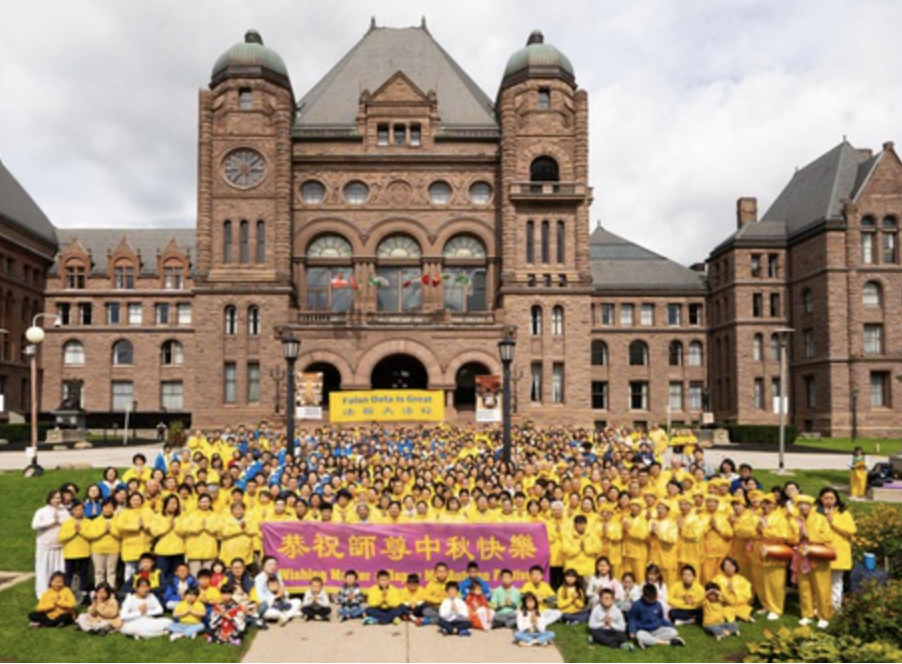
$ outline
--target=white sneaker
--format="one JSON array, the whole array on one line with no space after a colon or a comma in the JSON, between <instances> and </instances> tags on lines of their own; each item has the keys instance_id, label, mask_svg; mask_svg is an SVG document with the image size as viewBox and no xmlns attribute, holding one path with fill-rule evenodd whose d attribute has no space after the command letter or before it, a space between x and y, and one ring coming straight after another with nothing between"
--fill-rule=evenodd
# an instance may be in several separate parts
<instances>
[{"instance_id":1,"label":"white sneaker","mask_svg":"<svg viewBox=\"0 0 902 664\"><path fill-rule=\"evenodd\" d=\"M799 621L799 626L806 626L811 624L812 623L812 619L808 618L804 618Z\"/></svg>"},{"instance_id":2,"label":"white sneaker","mask_svg":"<svg viewBox=\"0 0 902 664\"><path fill-rule=\"evenodd\" d=\"M820 620L817 624L817 628L823 630L827 629L829 626L829 622L826 620Z\"/></svg>"},{"instance_id":3,"label":"white sneaker","mask_svg":"<svg viewBox=\"0 0 902 664\"><path fill-rule=\"evenodd\" d=\"M780 619L780 615L777 614L773 612L769 612L767 616L767 620L770 621L775 621Z\"/></svg>"}]
</instances>

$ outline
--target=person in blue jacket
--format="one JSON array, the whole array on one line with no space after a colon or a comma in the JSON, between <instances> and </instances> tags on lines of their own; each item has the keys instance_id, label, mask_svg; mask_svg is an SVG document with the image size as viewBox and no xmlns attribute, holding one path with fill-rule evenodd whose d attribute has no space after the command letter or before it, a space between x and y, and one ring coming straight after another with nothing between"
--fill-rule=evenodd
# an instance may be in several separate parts
<instances>
[{"instance_id":1,"label":"person in blue jacket","mask_svg":"<svg viewBox=\"0 0 902 664\"><path fill-rule=\"evenodd\" d=\"M479 577L479 565L475 562L470 562L467 566L467 578L462 581L459 585L459 590L461 598L465 599L473 585L477 584L481 586L484 597L491 597L491 590L487 582Z\"/></svg>"},{"instance_id":2,"label":"person in blue jacket","mask_svg":"<svg viewBox=\"0 0 902 664\"><path fill-rule=\"evenodd\" d=\"M635 639L641 649L661 645L684 646L685 643L672 623L665 618L662 605L657 600L658 592L656 586L647 583L643 588L641 598L632 605L628 615L628 632L631 638Z\"/></svg>"},{"instance_id":3,"label":"person in blue jacket","mask_svg":"<svg viewBox=\"0 0 902 664\"><path fill-rule=\"evenodd\" d=\"M184 598L184 594L188 587L198 588L197 580L189 573L189 566L185 563L180 563L176 568L174 574L164 586L163 595L163 604L166 609L172 611Z\"/></svg>"}]
</instances>

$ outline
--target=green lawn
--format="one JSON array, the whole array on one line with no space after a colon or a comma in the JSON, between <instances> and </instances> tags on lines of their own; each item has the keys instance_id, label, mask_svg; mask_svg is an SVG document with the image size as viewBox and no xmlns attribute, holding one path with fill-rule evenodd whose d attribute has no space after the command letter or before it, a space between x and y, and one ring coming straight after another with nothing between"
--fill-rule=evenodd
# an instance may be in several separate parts
<instances>
[{"instance_id":1,"label":"green lawn","mask_svg":"<svg viewBox=\"0 0 902 664\"><path fill-rule=\"evenodd\" d=\"M902 441L895 439L880 439L860 438L854 442L849 438L835 438L807 439L798 437L792 445L797 448L806 448L826 452L845 453L851 456L855 448L860 446L866 454L888 456L899 453L902 449Z\"/></svg>"}]
</instances>

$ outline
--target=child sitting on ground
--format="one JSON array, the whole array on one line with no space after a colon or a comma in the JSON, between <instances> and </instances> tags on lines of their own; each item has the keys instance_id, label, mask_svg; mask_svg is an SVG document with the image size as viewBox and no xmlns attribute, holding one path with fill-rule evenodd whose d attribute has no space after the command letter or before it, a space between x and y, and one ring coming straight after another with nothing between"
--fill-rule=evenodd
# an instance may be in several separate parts
<instances>
[{"instance_id":1,"label":"child sitting on ground","mask_svg":"<svg viewBox=\"0 0 902 664\"><path fill-rule=\"evenodd\" d=\"M337 598L339 623L349 619L363 618L366 608L364 594L358 583L358 574L353 570L348 570L345 574L345 580L343 585L340 589Z\"/></svg>"},{"instance_id":2,"label":"child sitting on ground","mask_svg":"<svg viewBox=\"0 0 902 664\"><path fill-rule=\"evenodd\" d=\"M517 614L517 626L514 635L514 642L521 647L537 645L548 646L554 641L555 633L547 629L547 625L541 611L537 598L531 592L527 592L522 595L522 604Z\"/></svg>"},{"instance_id":3,"label":"child sitting on ground","mask_svg":"<svg viewBox=\"0 0 902 664\"><path fill-rule=\"evenodd\" d=\"M77 621L78 628L85 632L101 634L105 635L118 629L123 624L119 616L119 604L109 584L103 582L95 588L93 599L87 611L78 616Z\"/></svg>"},{"instance_id":4,"label":"child sitting on ground","mask_svg":"<svg viewBox=\"0 0 902 664\"><path fill-rule=\"evenodd\" d=\"M735 621L735 616L730 608L724 604L720 588L715 582L709 582L705 588L705 597L703 605L703 611L704 615L703 624L705 631L715 637L717 641L721 641L724 636L734 635L739 637L739 630L738 625Z\"/></svg>"},{"instance_id":5,"label":"child sitting on ground","mask_svg":"<svg viewBox=\"0 0 902 664\"><path fill-rule=\"evenodd\" d=\"M206 616L206 608L203 603L199 601L199 590L195 587L191 587L186 592L184 598L173 611L174 622L169 628L171 642L184 637L192 639L205 630L204 623Z\"/></svg>"},{"instance_id":6,"label":"child sitting on ground","mask_svg":"<svg viewBox=\"0 0 902 664\"><path fill-rule=\"evenodd\" d=\"M587 623L589 616L588 604L582 580L575 569L570 568L564 571L564 583L557 591L557 606L562 615L561 621L565 624L572 624Z\"/></svg>"},{"instance_id":7,"label":"child sitting on ground","mask_svg":"<svg viewBox=\"0 0 902 664\"><path fill-rule=\"evenodd\" d=\"M657 601L657 587L651 583L643 586L641 599L633 604L628 615L628 630L631 637L637 640L640 648L644 649L649 646L665 645L678 646L684 646L685 643L672 624L664 616L663 606Z\"/></svg>"},{"instance_id":8,"label":"child sitting on ground","mask_svg":"<svg viewBox=\"0 0 902 664\"><path fill-rule=\"evenodd\" d=\"M561 612L555 608L557 600L556 595L554 591L549 584L544 581L544 570L540 565L535 565L529 569L529 580L521 586L520 590L522 603L522 597L527 593L532 594L538 603L546 626L550 625L557 621L561 618Z\"/></svg>"},{"instance_id":9,"label":"child sitting on ground","mask_svg":"<svg viewBox=\"0 0 902 664\"><path fill-rule=\"evenodd\" d=\"M641 599L642 589L635 582L635 576L629 572L623 575L621 583L623 591L623 595L621 599L616 601L616 605L624 615L628 614L633 604Z\"/></svg>"},{"instance_id":10,"label":"child sitting on ground","mask_svg":"<svg viewBox=\"0 0 902 664\"><path fill-rule=\"evenodd\" d=\"M245 615L242 607L234 599L234 587L227 583L219 590L221 598L220 602L211 607L209 632L207 638L208 643L230 644L240 646L242 637L246 627Z\"/></svg>"},{"instance_id":11,"label":"child sitting on ground","mask_svg":"<svg viewBox=\"0 0 902 664\"><path fill-rule=\"evenodd\" d=\"M696 572L693 566L687 564L682 568L681 583L670 589L670 599L671 609L669 613L669 619L677 626L692 624L701 624L703 616L702 607L705 597L705 589L696 581Z\"/></svg>"},{"instance_id":12,"label":"child sitting on ground","mask_svg":"<svg viewBox=\"0 0 902 664\"><path fill-rule=\"evenodd\" d=\"M633 645L628 640L626 632L626 622L623 614L615 604L616 591L612 588L602 588L599 594L599 600L592 610L588 624L590 635L588 640L590 644L598 644L614 648L619 648L630 651L634 649Z\"/></svg>"},{"instance_id":13,"label":"child sitting on ground","mask_svg":"<svg viewBox=\"0 0 902 664\"><path fill-rule=\"evenodd\" d=\"M431 624L431 620L423 616L426 608L425 597L425 589L421 586L419 574L412 573L407 576L405 587L400 592L403 607L405 612L402 616L402 620L411 620L418 626Z\"/></svg>"},{"instance_id":14,"label":"child sitting on ground","mask_svg":"<svg viewBox=\"0 0 902 664\"><path fill-rule=\"evenodd\" d=\"M465 600L469 612L469 616L473 629L487 631L491 631L495 613L490 606L487 598L482 592L482 587L478 584L474 584L471 588Z\"/></svg>"},{"instance_id":15,"label":"child sitting on ground","mask_svg":"<svg viewBox=\"0 0 902 664\"><path fill-rule=\"evenodd\" d=\"M302 602L302 612L305 621L320 619L327 622L330 620L331 610L329 598L323 588L323 580L319 577L313 577L311 581L309 589L304 595Z\"/></svg>"},{"instance_id":16,"label":"child sitting on ground","mask_svg":"<svg viewBox=\"0 0 902 664\"><path fill-rule=\"evenodd\" d=\"M398 589L390 584L390 573L385 570L379 570L377 574L377 584L370 589L367 595L367 608L365 614L364 625L371 625L378 624L382 625L393 624L399 624L404 610L401 606L401 597Z\"/></svg>"},{"instance_id":17,"label":"child sitting on ground","mask_svg":"<svg viewBox=\"0 0 902 664\"><path fill-rule=\"evenodd\" d=\"M65 573L57 572L51 576L48 589L42 594L35 611L28 614L31 628L48 627L60 627L72 624L75 618L75 608L77 604L75 596L71 589L65 585Z\"/></svg>"},{"instance_id":18,"label":"child sitting on ground","mask_svg":"<svg viewBox=\"0 0 902 664\"><path fill-rule=\"evenodd\" d=\"M471 635L472 624L469 619L469 610L466 603L459 595L459 588L457 582L451 581L446 584L446 597L440 606L438 624L441 633L446 636L457 634L462 637L467 637Z\"/></svg>"}]
</instances>

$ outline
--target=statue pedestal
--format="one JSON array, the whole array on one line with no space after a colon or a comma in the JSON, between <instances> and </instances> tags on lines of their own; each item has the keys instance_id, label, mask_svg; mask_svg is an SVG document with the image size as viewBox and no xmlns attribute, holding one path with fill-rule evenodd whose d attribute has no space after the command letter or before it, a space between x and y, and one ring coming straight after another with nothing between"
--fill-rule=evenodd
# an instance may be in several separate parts
<instances>
[{"instance_id":1,"label":"statue pedestal","mask_svg":"<svg viewBox=\"0 0 902 664\"><path fill-rule=\"evenodd\" d=\"M55 444L70 443L84 441L87 433L85 423L85 415L83 410L76 409L74 410L57 410L52 412L55 418L56 426L47 432L45 443L50 444Z\"/></svg>"}]
</instances>

